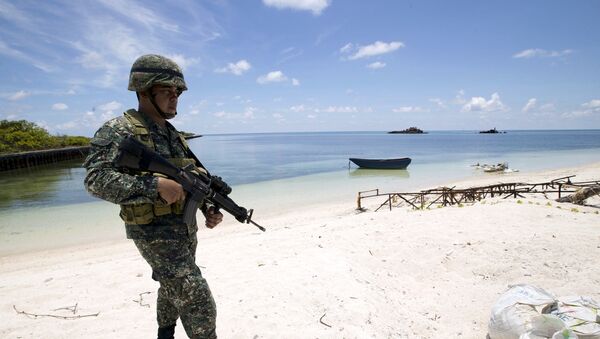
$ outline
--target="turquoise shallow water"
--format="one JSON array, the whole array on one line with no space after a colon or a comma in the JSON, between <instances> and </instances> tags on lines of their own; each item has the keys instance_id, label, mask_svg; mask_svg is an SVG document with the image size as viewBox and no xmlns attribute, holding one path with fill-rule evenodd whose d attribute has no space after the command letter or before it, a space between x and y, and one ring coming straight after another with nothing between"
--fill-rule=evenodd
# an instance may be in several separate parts
<instances>
[{"instance_id":1,"label":"turquoise shallow water","mask_svg":"<svg viewBox=\"0 0 600 339\"><path fill-rule=\"evenodd\" d=\"M600 161L600 131L555 131L533 132L523 131L497 135L481 135L471 132L440 132L423 135L390 135L383 133L315 133L206 136L192 141L191 146L211 172L222 176L234 189L232 196L240 205L256 209L255 218L265 218L292 209L309 209L312 205L330 201L347 202L350 209L355 205L356 192L376 188L388 191L408 191L436 186L452 181L485 175L470 166L475 163L489 163L508 162L510 167L525 172L576 166ZM84 190L82 182L85 172L76 161L27 171L4 172L0 174L0 256L5 254L82 243L124 238L124 232L115 206L92 197ZM371 157L386 157L409 156L414 159L406 171L377 171L348 168L348 156Z\"/></svg>"},{"instance_id":2,"label":"turquoise shallow water","mask_svg":"<svg viewBox=\"0 0 600 339\"><path fill-rule=\"evenodd\" d=\"M510 166L525 170L569 166L571 161L579 161L579 154L584 154L592 160L597 158L595 150L600 149L600 130L566 131L509 131L505 134L479 134L474 131L436 131L420 135L403 135L380 132L353 132L214 135L190 140L190 146L210 171L217 174L233 186L322 173L341 171L348 168L348 157L378 158L411 157L413 161L408 169L412 173L423 173L423 168L442 166L449 169L457 164L459 173L464 164L509 162ZM82 184L85 173L79 162L64 163L32 170L5 172L0 172L0 211L48 206L57 206L96 201L84 189ZM554 160L552 156L564 153L574 155L567 160Z\"/></svg>"}]
</instances>

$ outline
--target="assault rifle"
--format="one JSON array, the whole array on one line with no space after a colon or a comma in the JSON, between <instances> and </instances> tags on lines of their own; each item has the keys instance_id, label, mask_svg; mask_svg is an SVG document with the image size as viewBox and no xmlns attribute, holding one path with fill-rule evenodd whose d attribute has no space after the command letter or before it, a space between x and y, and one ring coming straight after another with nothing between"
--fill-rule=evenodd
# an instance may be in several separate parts
<instances>
[{"instance_id":1,"label":"assault rifle","mask_svg":"<svg viewBox=\"0 0 600 339\"><path fill-rule=\"evenodd\" d=\"M251 220L254 209L247 210L238 205L228 196L232 190L220 177L202 173L192 172L193 164L180 168L176 166L160 155L147 147L133 137L127 136L120 145L117 165L124 168L160 173L179 183L188 194L184 209L184 221L189 227L195 223L196 213L201 202L206 199L212 203L217 209L222 208L233 216L241 223L250 223L257 227L264 232L265 228Z\"/></svg>"}]
</instances>

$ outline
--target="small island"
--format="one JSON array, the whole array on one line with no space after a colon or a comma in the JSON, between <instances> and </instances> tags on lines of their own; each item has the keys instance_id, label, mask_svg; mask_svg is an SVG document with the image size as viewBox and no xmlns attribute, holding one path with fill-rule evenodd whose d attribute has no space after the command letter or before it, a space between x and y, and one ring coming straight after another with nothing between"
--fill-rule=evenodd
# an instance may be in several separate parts
<instances>
[{"instance_id":1,"label":"small island","mask_svg":"<svg viewBox=\"0 0 600 339\"><path fill-rule=\"evenodd\" d=\"M387 133L391 134L422 134L427 133L422 130L416 127L410 127L410 128L403 130L395 131L391 131Z\"/></svg>"},{"instance_id":2,"label":"small island","mask_svg":"<svg viewBox=\"0 0 600 339\"><path fill-rule=\"evenodd\" d=\"M479 131L480 134L490 134L507 133L505 132L499 132L495 127L492 129L483 131Z\"/></svg>"}]
</instances>

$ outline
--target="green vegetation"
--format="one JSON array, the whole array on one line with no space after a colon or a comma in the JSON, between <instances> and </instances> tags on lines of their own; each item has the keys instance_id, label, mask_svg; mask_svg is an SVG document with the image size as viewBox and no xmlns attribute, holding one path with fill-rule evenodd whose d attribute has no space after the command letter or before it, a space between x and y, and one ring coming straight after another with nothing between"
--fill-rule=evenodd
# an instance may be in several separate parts
<instances>
[{"instance_id":1,"label":"green vegetation","mask_svg":"<svg viewBox=\"0 0 600 339\"><path fill-rule=\"evenodd\" d=\"M5 153L12 153L39 150L52 149L76 146L85 146L89 145L90 138L80 136L66 136L68 135L56 136L51 135L43 128L38 126L34 123L23 120L16 121L0 120L0 154Z\"/></svg>"}]
</instances>

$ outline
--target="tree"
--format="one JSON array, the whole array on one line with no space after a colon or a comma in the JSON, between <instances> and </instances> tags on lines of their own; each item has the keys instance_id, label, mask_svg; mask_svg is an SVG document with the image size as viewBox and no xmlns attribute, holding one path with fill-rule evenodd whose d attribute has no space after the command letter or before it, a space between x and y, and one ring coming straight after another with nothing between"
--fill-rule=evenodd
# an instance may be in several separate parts
<instances>
[{"instance_id":1,"label":"tree","mask_svg":"<svg viewBox=\"0 0 600 339\"><path fill-rule=\"evenodd\" d=\"M68 146L79 146L89 144L89 139L85 137L57 136L51 136L46 129L36 125L35 123L24 120L13 121L5 120L0 120L0 153L20 152L45 149L58 148Z\"/></svg>"}]
</instances>

